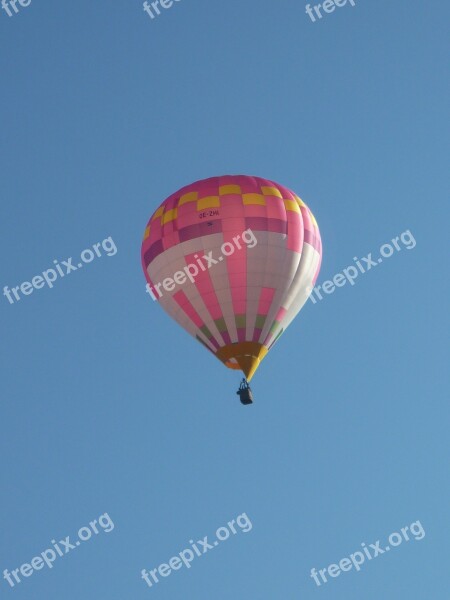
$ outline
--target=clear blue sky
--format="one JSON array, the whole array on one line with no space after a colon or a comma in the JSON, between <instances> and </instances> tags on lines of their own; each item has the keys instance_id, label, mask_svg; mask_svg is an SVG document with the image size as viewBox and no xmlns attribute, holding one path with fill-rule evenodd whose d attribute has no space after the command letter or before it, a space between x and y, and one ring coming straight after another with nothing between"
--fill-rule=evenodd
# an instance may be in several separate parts
<instances>
[{"instance_id":1,"label":"clear blue sky","mask_svg":"<svg viewBox=\"0 0 450 600\"><path fill-rule=\"evenodd\" d=\"M34 0L12 17L0 11L1 133L1 288L15 286L112 235L118 254L103 257L12 304L1 294L0 454L1 458L0 575L22 565L99 516L108 512L116 527L97 536L11 588L1 575L0 597L33 600L215 599L446 600L449 588L448 355L446 348L449 288L443 276L448 263L448 200L444 199L446 86L444 82L448 4L437 0L403 2L358 0L312 24L302 0L181 1L152 21L138 1L63 2ZM417 242L315 305L309 302L261 366L252 383L256 403L242 408L235 394L240 375L225 368L172 322L147 295L140 260L141 237L149 215L168 194L196 179L226 173L245 173L273 179L295 190L313 210L321 229L324 257L319 284L391 239L409 228ZM141 568L152 569L245 511L254 528L240 533L150 589L140 577ZM310 576L311 568L321 569L419 519L427 535L420 541L411 541L318 587Z\"/></svg>"}]
</instances>

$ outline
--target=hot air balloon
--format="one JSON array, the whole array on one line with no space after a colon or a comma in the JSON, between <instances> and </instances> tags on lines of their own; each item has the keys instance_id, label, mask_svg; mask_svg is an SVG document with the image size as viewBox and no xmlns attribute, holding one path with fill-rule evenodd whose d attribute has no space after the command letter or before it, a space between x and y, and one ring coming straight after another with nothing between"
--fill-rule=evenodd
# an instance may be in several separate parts
<instances>
[{"instance_id":1,"label":"hot air balloon","mask_svg":"<svg viewBox=\"0 0 450 600\"><path fill-rule=\"evenodd\" d=\"M238 391L242 404L250 404L253 400L249 382L264 358L303 306L313 288L320 269L322 252L321 238L316 220L307 206L294 192L270 180L244 175L227 175L200 180L182 188L168 197L152 215L145 230L142 248L142 265L151 291L166 312L228 368L241 370L245 376Z\"/></svg>"}]
</instances>

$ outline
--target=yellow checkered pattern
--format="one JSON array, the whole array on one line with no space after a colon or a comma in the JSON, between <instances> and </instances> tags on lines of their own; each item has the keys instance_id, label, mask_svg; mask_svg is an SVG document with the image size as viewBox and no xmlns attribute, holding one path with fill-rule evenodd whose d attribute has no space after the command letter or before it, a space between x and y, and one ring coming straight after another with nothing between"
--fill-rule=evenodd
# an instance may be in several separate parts
<instances>
[{"instance_id":1,"label":"yellow checkered pattern","mask_svg":"<svg viewBox=\"0 0 450 600\"><path fill-rule=\"evenodd\" d=\"M286 211L300 212L300 207L307 208L305 204L299 197L295 195L295 200L285 199L280 191L276 187L260 186L261 193L242 193L241 186L237 185L225 185L218 187L219 194L198 199L198 192L192 191L181 196L176 207L165 212L164 206L160 206L155 212L150 220L150 224L146 229L144 235L144 240L148 238L152 222L158 219L161 225L168 223L176 219L178 214L178 208L188 203L196 202L196 211L201 211L211 208L219 208L221 205L221 198L228 195L240 195L242 198L243 205L260 205L264 206L270 201L270 197L282 199L285 207ZM314 228L318 228L317 221L308 209Z\"/></svg>"}]
</instances>

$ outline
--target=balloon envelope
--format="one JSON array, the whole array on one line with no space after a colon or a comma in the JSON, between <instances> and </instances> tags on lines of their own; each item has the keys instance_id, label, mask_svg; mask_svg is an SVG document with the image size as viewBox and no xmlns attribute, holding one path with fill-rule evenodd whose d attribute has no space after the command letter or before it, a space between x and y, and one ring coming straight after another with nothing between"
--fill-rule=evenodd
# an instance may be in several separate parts
<instances>
[{"instance_id":1,"label":"balloon envelope","mask_svg":"<svg viewBox=\"0 0 450 600\"><path fill-rule=\"evenodd\" d=\"M270 180L241 175L215 177L198 181L179 190L167 198L152 215L146 227L142 247L142 265L152 292L167 313L229 368L242 370L249 381L264 357L305 303L316 281L321 264L322 246L317 222L305 203L292 191Z\"/></svg>"}]
</instances>

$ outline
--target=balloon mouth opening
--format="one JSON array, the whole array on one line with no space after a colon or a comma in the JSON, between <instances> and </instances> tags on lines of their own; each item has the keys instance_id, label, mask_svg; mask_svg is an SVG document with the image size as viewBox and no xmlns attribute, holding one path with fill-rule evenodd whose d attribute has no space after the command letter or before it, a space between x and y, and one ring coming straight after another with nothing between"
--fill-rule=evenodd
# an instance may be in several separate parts
<instances>
[{"instance_id":1,"label":"balloon mouth opening","mask_svg":"<svg viewBox=\"0 0 450 600\"><path fill-rule=\"evenodd\" d=\"M268 348L262 344L255 342L236 342L225 346L219 349L216 354L217 358L223 362L229 369L240 370L245 374L247 380L250 381L262 361L268 352Z\"/></svg>"}]
</instances>

